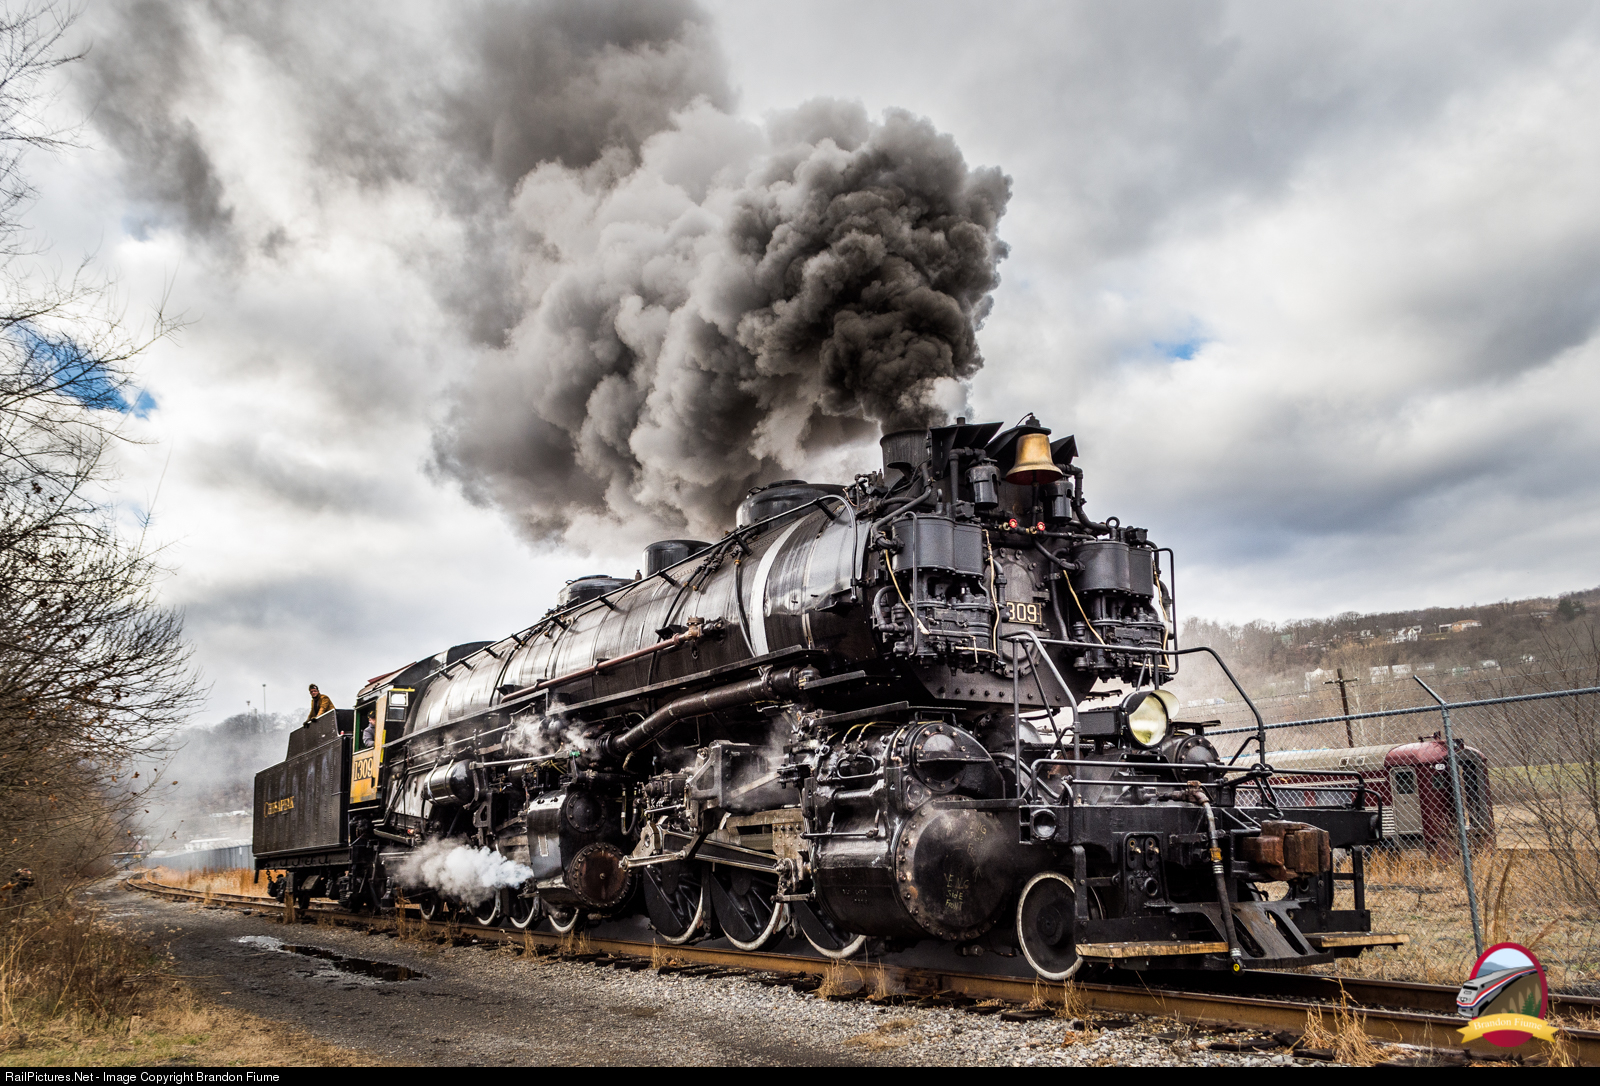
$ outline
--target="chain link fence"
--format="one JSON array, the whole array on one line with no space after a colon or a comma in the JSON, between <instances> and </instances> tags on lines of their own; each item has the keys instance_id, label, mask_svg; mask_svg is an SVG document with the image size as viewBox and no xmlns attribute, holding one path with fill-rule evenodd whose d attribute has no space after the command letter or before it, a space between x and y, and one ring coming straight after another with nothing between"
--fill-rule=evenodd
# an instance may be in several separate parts
<instances>
[{"instance_id":1,"label":"chain link fence","mask_svg":"<svg viewBox=\"0 0 1600 1086\"><path fill-rule=\"evenodd\" d=\"M1539 955L1554 990L1600 995L1600 683L1590 667L1548 673L1419 681L1423 676L1319 690L1256 702L1268 727L1268 760L1284 782L1278 799L1286 805L1336 801L1339 796L1294 789L1296 769L1359 769L1369 784L1368 806L1382 806L1386 843L1367 860L1367 900L1375 930L1407 933L1409 945L1338 963L1339 971L1447 984L1460 983L1483 948L1503 941L1519 942ZM1205 699L1184 704L1181 719L1214 721L1208 731L1226 759L1255 733L1255 719L1244 703ZM1455 758L1449 757L1446 733L1454 740Z\"/></svg>"}]
</instances>

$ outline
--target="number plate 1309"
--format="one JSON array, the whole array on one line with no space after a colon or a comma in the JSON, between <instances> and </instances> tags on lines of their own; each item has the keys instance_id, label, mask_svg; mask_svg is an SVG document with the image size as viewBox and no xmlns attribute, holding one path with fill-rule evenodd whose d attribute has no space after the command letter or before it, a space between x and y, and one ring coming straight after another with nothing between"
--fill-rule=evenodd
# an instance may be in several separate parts
<instances>
[{"instance_id":1,"label":"number plate 1309","mask_svg":"<svg viewBox=\"0 0 1600 1086\"><path fill-rule=\"evenodd\" d=\"M1006 621L1014 623L1044 625L1042 604L1036 603L1006 601L1004 605Z\"/></svg>"}]
</instances>

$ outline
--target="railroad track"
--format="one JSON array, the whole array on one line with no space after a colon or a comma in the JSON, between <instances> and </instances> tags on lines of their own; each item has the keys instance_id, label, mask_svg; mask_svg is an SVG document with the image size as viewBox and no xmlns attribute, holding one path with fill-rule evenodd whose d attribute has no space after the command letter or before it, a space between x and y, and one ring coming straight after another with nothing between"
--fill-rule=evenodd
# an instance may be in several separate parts
<instances>
[{"instance_id":1,"label":"railroad track","mask_svg":"<svg viewBox=\"0 0 1600 1086\"><path fill-rule=\"evenodd\" d=\"M1075 982L1078 1004L1091 1013L1167 1018L1200 1028L1253 1030L1271 1034L1300 1034L1313 1010L1325 1013L1342 1002L1358 1013L1369 1038L1427 1048L1442 1056L1507 1059L1506 1052L1479 1040L1463 1047L1456 1031L1464 1023L1455 1012L1456 988L1421 983L1255 970L1240 975L1192 972L1142 973L1140 985ZM892 991L925 1005L965 1005L996 1000L1024 1006L1039 994L1033 979L854 960L845 966L861 976L864 991ZM696 946L665 947L635 939L619 939L588 933L584 953L567 956L602 964L643 967L662 948L685 969L734 970L816 980L837 964L819 957ZM399 922L462 941L514 943L548 954L573 945L555 934L434 921L408 916ZM281 914L285 908L267 898L173 887L136 876L123 881L128 888L166 898ZM302 917L370 930L394 930L396 918L354 915L332 904L313 903ZM1580 1064L1600 1065L1600 1029L1568 1028L1561 1030ZM1600 998L1550 994L1551 1014L1600 1020Z\"/></svg>"}]
</instances>

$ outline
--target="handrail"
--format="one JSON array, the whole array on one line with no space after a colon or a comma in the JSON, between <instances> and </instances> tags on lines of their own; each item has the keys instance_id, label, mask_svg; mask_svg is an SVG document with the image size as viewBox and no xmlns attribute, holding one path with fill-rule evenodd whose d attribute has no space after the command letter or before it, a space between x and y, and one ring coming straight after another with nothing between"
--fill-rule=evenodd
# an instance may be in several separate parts
<instances>
[{"instance_id":1,"label":"handrail","mask_svg":"<svg viewBox=\"0 0 1600 1086\"><path fill-rule=\"evenodd\" d=\"M1441 705L1426 706L1315 718L1264 725L1265 730L1273 730L1375 718L1440 712ZM1486 699L1442 703L1446 708L1453 709L1522 702L1600 693L1600 686L1557 691L1551 691ZM1235 734L1252 730L1247 727L1210 730L1208 735Z\"/></svg>"},{"instance_id":2,"label":"handrail","mask_svg":"<svg viewBox=\"0 0 1600 1086\"><path fill-rule=\"evenodd\" d=\"M1259 710L1218 653L1207 645L1184 649L1149 648L1140 646L1108 645L1040 638L1031 631L1020 631L1001 640L1009 641L1032 640L1041 650L1041 657L1048 663L1058 682L1072 700L1074 729L1076 734L1078 719L1078 708L1075 699L1043 646L1047 644L1071 648L1079 648L1150 655L1180 656L1200 652L1208 653L1217 663L1256 718L1255 736L1259 755L1257 766L1265 766L1267 753L1266 726ZM1013 674L1014 712L1020 717L1020 701L1017 688L1017 675ZM1276 807L1270 783L1263 781L1264 797L1271 806ZM1017 760L1020 765L1020 729L1014 729L1017 735ZM1229 761L1229 766L1248 748L1248 742ZM1245 727L1237 731L1249 731Z\"/></svg>"},{"instance_id":3,"label":"handrail","mask_svg":"<svg viewBox=\"0 0 1600 1086\"><path fill-rule=\"evenodd\" d=\"M1031 639L1038 648L1040 657L1050 668L1060 688L1066 695L1071 711L1075 753L1079 753L1079 708L1074 694L1045 649L1040 638L1030 630L1024 630L1001 639L1006 642L1016 642L1019 646L1022 640ZM1013 674L1013 736L1014 740L1013 763L1020 770L1022 764L1021 743L1020 668L1016 656L1011 659ZM1042 701L1048 709L1048 700L1035 668L1034 675ZM1019 793L1018 798L1022 798L1021 783L1019 779L1018 785Z\"/></svg>"}]
</instances>

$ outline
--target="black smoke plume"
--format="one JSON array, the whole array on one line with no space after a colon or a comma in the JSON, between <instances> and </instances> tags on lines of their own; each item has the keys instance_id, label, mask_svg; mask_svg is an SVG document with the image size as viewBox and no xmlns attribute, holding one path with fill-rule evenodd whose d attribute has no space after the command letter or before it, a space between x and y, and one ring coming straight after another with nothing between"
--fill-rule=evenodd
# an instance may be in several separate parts
<instances>
[{"instance_id":1,"label":"black smoke plume","mask_svg":"<svg viewBox=\"0 0 1600 1086\"><path fill-rule=\"evenodd\" d=\"M876 123L858 106L818 100L757 128L706 106L680 113L673 127L643 144L640 165L616 173L604 161L584 171L547 163L524 178L516 204L552 246L547 258L530 263L530 275L547 283L504 350L467 379L436 442L437 464L474 494L507 508L537 537L563 536L573 545L639 522L713 535L730 525L732 507L751 485L787 473L848 470L837 450L893 429L942 421L965 401L965 384L983 364L974 333L987 312L1005 247L996 234L1010 182L996 169L969 169L954 141L920 118L895 110Z\"/></svg>"}]
</instances>

